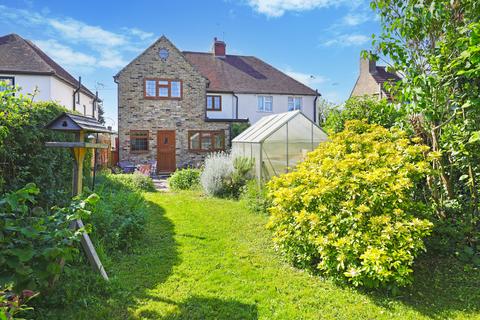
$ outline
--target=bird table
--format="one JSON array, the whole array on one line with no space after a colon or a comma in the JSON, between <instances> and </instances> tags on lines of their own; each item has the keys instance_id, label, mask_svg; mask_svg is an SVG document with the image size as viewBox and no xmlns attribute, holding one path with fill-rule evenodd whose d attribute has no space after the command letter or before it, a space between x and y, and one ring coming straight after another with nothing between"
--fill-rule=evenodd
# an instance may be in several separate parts
<instances>
[{"instance_id":1,"label":"bird table","mask_svg":"<svg viewBox=\"0 0 480 320\"><path fill-rule=\"evenodd\" d=\"M75 134L75 142L46 142L46 147L59 148L69 148L72 152L74 158L73 167L73 173L72 194L74 197L82 194L83 184L83 163L88 150L105 149L109 147L107 144L101 144L97 143L85 142L85 135L89 133L112 133L95 119L88 117L75 114L63 113L50 122L46 127L48 129ZM95 271L99 272L104 279L108 281L108 276L88 235L85 231L81 238L81 244L91 264ZM81 229L84 225L81 219L77 219L72 227Z\"/></svg>"}]
</instances>

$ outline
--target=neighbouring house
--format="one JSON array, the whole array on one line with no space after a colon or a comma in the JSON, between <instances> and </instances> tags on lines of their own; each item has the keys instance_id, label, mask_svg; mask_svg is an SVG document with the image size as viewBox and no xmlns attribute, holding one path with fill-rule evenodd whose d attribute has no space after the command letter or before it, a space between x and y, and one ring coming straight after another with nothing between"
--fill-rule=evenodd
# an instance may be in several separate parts
<instances>
[{"instance_id":1,"label":"neighbouring house","mask_svg":"<svg viewBox=\"0 0 480 320\"><path fill-rule=\"evenodd\" d=\"M266 115L296 110L300 110L310 119L315 119L315 106L319 93L304 85L259 59L251 56L228 55L225 42L214 39L212 53L202 52L180 51L163 35L154 43L119 72L114 78L118 86L119 159L136 163L157 161L157 172L171 172L180 167L197 166L203 162L205 156L208 152L226 150L230 143L231 124L235 122L247 122L254 123Z\"/></svg>"},{"instance_id":2,"label":"neighbouring house","mask_svg":"<svg viewBox=\"0 0 480 320\"><path fill-rule=\"evenodd\" d=\"M83 85L69 73L46 54L32 42L23 38L16 34L10 34L5 36L0 37L0 81L7 83L8 85L19 86L21 94L34 94L34 101L54 101L62 105L68 109L76 111L87 116L98 118L98 107L101 100ZM0 91L6 89L0 87Z\"/></svg>"},{"instance_id":3,"label":"neighbouring house","mask_svg":"<svg viewBox=\"0 0 480 320\"><path fill-rule=\"evenodd\" d=\"M376 96L380 99L386 98L391 99L390 94L386 91L385 84L391 82L389 83L400 81L401 79L398 75L387 71L385 66L377 66L375 60L368 59L361 57L360 60L360 72L352 91L350 97L368 95Z\"/></svg>"}]
</instances>

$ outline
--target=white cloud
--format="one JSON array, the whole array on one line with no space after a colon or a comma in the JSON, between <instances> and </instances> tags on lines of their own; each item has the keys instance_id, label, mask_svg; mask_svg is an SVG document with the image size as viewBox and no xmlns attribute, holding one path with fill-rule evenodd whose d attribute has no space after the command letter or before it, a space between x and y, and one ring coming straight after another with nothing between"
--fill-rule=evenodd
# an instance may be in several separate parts
<instances>
[{"instance_id":1,"label":"white cloud","mask_svg":"<svg viewBox=\"0 0 480 320\"><path fill-rule=\"evenodd\" d=\"M332 6L336 6L344 4L356 6L361 0L248 0L248 4L252 7L258 12L266 15L270 17L280 17L287 11L299 12L328 7Z\"/></svg>"},{"instance_id":2,"label":"white cloud","mask_svg":"<svg viewBox=\"0 0 480 320\"><path fill-rule=\"evenodd\" d=\"M42 28L51 39L39 39L34 42L59 63L63 65L85 70L89 68L98 67L113 69L121 68L128 63L123 56L133 52L138 53L139 48L144 48L155 34L136 28L122 28L120 32L115 32L68 17L59 18L50 16L49 11L36 12L23 9L18 9L0 5L0 19L15 23L20 23L26 26L38 28Z\"/></svg>"},{"instance_id":3,"label":"white cloud","mask_svg":"<svg viewBox=\"0 0 480 320\"><path fill-rule=\"evenodd\" d=\"M33 42L55 60L60 61L67 66L85 66L87 67L95 65L97 61L95 57L76 51L69 47L61 44L53 39L48 40L34 40Z\"/></svg>"},{"instance_id":4,"label":"white cloud","mask_svg":"<svg viewBox=\"0 0 480 320\"><path fill-rule=\"evenodd\" d=\"M360 34L342 34L340 35L336 35L334 39L331 39L327 41L323 42L323 45L328 47L335 46L345 47L350 46L358 46L362 45L366 43L370 40L370 37Z\"/></svg>"},{"instance_id":5,"label":"white cloud","mask_svg":"<svg viewBox=\"0 0 480 320\"><path fill-rule=\"evenodd\" d=\"M92 45L110 46L109 47L124 45L128 42L124 35L119 34L104 30L101 27L88 25L82 22L69 18L62 21L51 19L48 20L49 25L59 32L65 39L68 39L74 42L83 42Z\"/></svg>"},{"instance_id":6,"label":"white cloud","mask_svg":"<svg viewBox=\"0 0 480 320\"><path fill-rule=\"evenodd\" d=\"M150 32L146 32L137 28L129 28L125 27L121 29L123 29L131 35L136 36L142 40L145 40L152 39L154 35L154 33Z\"/></svg>"},{"instance_id":7,"label":"white cloud","mask_svg":"<svg viewBox=\"0 0 480 320\"><path fill-rule=\"evenodd\" d=\"M307 73L305 73L294 71L289 68L286 68L288 69L282 71L285 73L296 80L310 87L315 88L319 85L324 83L328 81L328 79L324 76Z\"/></svg>"},{"instance_id":8,"label":"white cloud","mask_svg":"<svg viewBox=\"0 0 480 320\"><path fill-rule=\"evenodd\" d=\"M342 24L346 26L356 26L364 23L368 21L369 19L368 15L367 15L364 13L349 13L342 18Z\"/></svg>"}]
</instances>

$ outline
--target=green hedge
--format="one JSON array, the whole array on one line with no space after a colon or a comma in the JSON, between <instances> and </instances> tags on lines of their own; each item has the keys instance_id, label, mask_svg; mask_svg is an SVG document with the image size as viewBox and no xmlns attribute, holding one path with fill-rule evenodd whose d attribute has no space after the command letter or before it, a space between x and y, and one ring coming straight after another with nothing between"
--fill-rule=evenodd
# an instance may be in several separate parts
<instances>
[{"instance_id":1,"label":"green hedge","mask_svg":"<svg viewBox=\"0 0 480 320\"><path fill-rule=\"evenodd\" d=\"M55 204L67 204L71 199L72 169L73 158L68 149L45 148L45 141L67 141L73 139L72 135L67 135L45 129L44 126L61 113L67 111L65 108L53 102L32 103L29 98L7 90L0 93L0 193L19 189L28 183L35 183L42 192L37 199L40 205L49 207ZM89 155L84 164L84 176L89 177L91 168ZM85 181L86 186L89 182L88 177Z\"/></svg>"}]
</instances>

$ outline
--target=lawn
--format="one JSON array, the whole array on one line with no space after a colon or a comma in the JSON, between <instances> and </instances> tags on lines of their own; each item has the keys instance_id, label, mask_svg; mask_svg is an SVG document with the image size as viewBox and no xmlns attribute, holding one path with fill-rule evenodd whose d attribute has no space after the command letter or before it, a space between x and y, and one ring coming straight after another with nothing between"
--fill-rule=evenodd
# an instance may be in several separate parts
<instances>
[{"instance_id":1,"label":"lawn","mask_svg":"<svg viewBox=\"0 0 480 320\"><path fill-rule=\"evenodd\" d=\"M141 244L130 254L115 258L114 262L107 263L107 270L112 278L108 288L96 291L90 283L83 284L87 289L79 288L75 304L65 305L59 309L50 308L50 313L42 315L47 319L259 319L439 319L447 318L460 319L480 319L480 275L478 270L466 270L453 260L432 261L426 258L421 259L415 274L415 285L396 298L390 297L384 292L368 292L341 286L332 282L293 268L284 262L278 254L273 250L269 232L265 228L267 217L248 213L241 202L208 198L194 192L178 193L156 193L146 194L151 208L149 215L147 234Z\"/></svg>"}]
</instances>

